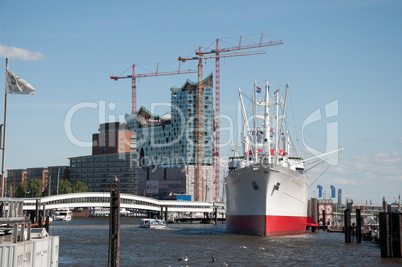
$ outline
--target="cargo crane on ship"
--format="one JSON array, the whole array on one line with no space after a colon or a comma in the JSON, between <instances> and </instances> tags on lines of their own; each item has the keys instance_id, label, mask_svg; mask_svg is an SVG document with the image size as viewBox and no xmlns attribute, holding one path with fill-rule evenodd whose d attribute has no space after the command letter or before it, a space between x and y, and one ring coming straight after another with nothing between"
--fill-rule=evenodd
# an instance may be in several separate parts
<instances>
[{"instance_id":1,"label":"cargo crane on ship","mask_svg":"<svg viewBox=\"0 0 402 267\"><path fill-rule=\"evenodd\" d=\"M110 79L116 80L130 78L132 79L132 110L131 114L133 115L136 114L136 80L137 78L150 77L159 76L174 75L183 74L196 73L199 71L197 70L190 70L192 69L184 70L180 70L180 63L177 71L165 72L159 72L159 63L157 63L157 67L155 72L148 73L138 74L135 73L135 64L132 65L132 75L120 76L116 76L110 75Z\"/></svg>"},{"instance_id":2,"label":"cargo crane on ship","mask_svg":"<svg viewBox=\"0 0 402 267\"><path fill-rule=\"evenodd\" d=\"M283 44L283 41L277 41L263 42L264 33L261 33L260 42L258 43L247 45L242 45L242 36L240 36L239 41L239 45L237 46L222 48L219 47L219 42L224 39L216 39L216 49L202 52L200 49L194 53L199 57L187 58L183 58L179 57L179 61L193 60L197 59L199 60L198 69L198 89L202 96L202 59L206 59L215 58L215 151L214 155L215 169L215 200L218 199L219 195L220 157L220 57L239 56L245 56L247 55L262 54L257 52L258 53L234 54L220 54L223 53L242 50L249 49L259 48ZM201 133L201 139L202 137L202 131L197 131ZM202 111L198 114L198 116L203 112ZM201 126L202 128L202 122L200 122ZM198 152L202 154L202 152Z\"/></svg>"}]
</instances>

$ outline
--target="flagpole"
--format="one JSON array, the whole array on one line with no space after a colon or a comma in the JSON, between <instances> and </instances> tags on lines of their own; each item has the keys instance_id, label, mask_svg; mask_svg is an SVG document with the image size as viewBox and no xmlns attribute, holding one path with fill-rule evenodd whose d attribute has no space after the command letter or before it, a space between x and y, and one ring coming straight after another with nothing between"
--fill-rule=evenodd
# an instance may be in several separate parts
<instances>
[{"instance_id":1,"label":"flagpole","mask_svg":"<svg viewBox=\"0 0 402 267\"><path fill-rule=\"evenodd\" d=\"M1 188L1 197L4 197L4 179L5 159L6 139L6 134L7 114L7 90L8 82L7 84L8 78L8 58L6 58L6 69L5 88L5 95L4 114L4 122L3 127L4 131L3 133L2 160L2 174L1 179L2 177Z\"/></svg>"}]
</instances>

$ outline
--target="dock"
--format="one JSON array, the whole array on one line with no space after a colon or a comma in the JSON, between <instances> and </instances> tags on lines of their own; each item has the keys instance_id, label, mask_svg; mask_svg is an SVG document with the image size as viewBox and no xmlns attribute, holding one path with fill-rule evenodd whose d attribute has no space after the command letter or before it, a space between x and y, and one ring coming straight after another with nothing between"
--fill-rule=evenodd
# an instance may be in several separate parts
<instances>
[{"instance_id":1,"label":"dock","mask_svg":"<svg viewBox=\"0 0 402 267\"><path fill-rule=\"evenodd\" d=\"M17 266L32 267L49 267L58 266L59 256L59 236L50 236L48 232L45 228L41 228L31 229L31 221L24 216L23 209L23 199L11 198L0 198L0 224L4 226L0 230L0 266L17 267Z\"/></svg>"}]
</instances>

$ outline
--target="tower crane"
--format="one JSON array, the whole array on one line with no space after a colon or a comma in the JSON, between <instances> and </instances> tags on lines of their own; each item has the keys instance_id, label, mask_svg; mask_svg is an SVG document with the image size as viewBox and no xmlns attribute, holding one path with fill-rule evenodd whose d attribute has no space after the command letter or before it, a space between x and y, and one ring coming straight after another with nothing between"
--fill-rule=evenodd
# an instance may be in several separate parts
<instances>
[{"instance_id":1,"label":"tower crane","mask_svg":"<svg viewBox=\"0 0 402 267\"><path fill-rule=\"evenodd\" d=\"M202 60L205 59L215 58L219 55L204 55L199 46L199 50L196 57L186 58L179 57L178 60L184 62L188 60L198 60L198 85L196 97L196 106L197 138L196 144L197 148L196 161L196 169L197 173L195 181L196 195L196 201L203 201L203 189L204 189L202 175L202 159L203 131L203 121L202 98L203 92L202 75L203 69ZM265 54L265 51L255 51L257 52L234 53L230 54L225 54L219 56L221 57L228 57L243 56L261 54ZM215 176L215 189L217 186L219 190L219 175L218 178L218 184ZM215 198L217 198L216 191L215 192ZM204 201L207 201L206 198Z\"/></svg>"},{"instance_id":2,"label":"tower crane","mask_svg":"<svg viewBox=\"0 0 402 267\"><path fill-rule=\"evenodd\" d=\"M216 39L216 46L215 50L212 50L203 52L199 51L195 51L196 55L202 54L203 55L211 54L215 54L216 65L215 66L215 155L214 159L215 163L215 199L217 199L219 195L219 191L220 161L220 57L222 57L221 53L249 49L265 47L284 44L282 41L277 41L263 42L263 32L261 34L260 42L255 44L247 45L242 45L242 36L240 36L239 41L239 45L234 47L222 48L219 47L219 43L220 39Z\"/></svg>"},{"instance_id":3,"label":"tower crane","mask_svg":"<svg viewBox=\"0 0 402 267\"><path fill-rule=\"evenodd\" d=\"M149 77L159 76L172 75L183 74L196 73L199 71L197 70L190 70L192 69L184 70L180 70L180 63L179 61L179 66L177 71L165 72L159 72L159 63L157 63L157 65L156 72L149 73L137 74L135 72L135 64L132 65L132 75L122 76L110 76L110 79L116 80L130 78L132 79L132 115L133 115L137 112L136 109L136 78Z\"/></svg>"}]
</instances>

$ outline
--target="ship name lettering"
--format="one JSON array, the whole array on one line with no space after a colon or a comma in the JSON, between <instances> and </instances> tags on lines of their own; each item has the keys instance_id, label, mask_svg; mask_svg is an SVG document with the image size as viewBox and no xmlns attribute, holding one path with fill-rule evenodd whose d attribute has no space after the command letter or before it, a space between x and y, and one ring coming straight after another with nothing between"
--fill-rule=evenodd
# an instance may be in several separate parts
<instances>
[{"instance_id":1,"label":"ship name lettering","mask_svg":"<svg viewBox=\"0 0 402 267\"><path fill-rule=\"evenodd\" d=\"M297 186L301 187L301 184L298 182L294 180L292 180L292 183L296 184Z\"/></svg>"}]
</instances>

